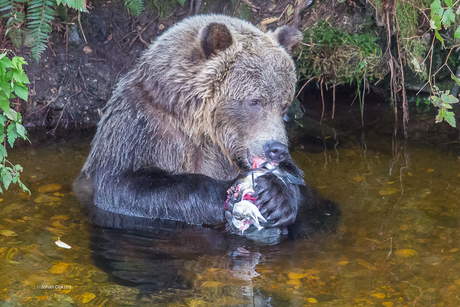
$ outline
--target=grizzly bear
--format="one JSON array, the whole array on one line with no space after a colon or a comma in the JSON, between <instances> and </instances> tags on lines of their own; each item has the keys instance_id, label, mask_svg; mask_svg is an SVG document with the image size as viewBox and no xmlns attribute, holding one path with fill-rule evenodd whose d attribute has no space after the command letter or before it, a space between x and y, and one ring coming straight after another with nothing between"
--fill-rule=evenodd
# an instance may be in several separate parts
<instances>
[{"instance_id":1,"label":"grizzly bear","mask_svg":"<svg viewBox=\"0 0 460 307\"><path fill-rule=\"evenodd\" d=\"M287 26L265 33L246 21L222 15L203 15L189 18L175 25L158 38L143 54L136 67L119 81L99 123L90 153L79 178L92 183L94 204L101 209L126 215L186 222L197 225L213 225L225 222L223 206L229 189L240 175L250 171L255 157L276 163L301 180L301 174L289 155L283 119L293 98L296 81L295 65L290 55L291 48L300 42L302 35L297 29ZM265 227L284 227L294 223L300 206L315 205L319 200L311 189L300 188L298 184L287 184L273 175L258 177L255 195L260 211L267 221Z\"/></svg>"}]
</instances>

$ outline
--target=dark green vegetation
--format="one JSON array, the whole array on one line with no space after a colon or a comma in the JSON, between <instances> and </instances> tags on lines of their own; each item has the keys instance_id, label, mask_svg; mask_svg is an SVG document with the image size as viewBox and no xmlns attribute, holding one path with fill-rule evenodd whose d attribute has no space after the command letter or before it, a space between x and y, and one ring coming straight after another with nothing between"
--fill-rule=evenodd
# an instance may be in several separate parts
<instances>
[{"instance_id":1,"label":"dark green vegetation","mask_svg":"<svg viewBox=\"0 0 460 307\"><path fill-rule=\"evenodd\" d=\"M151 9L158 11L161 18L165 18L170 12L173 7L179 3L180 5L184 6L185 0L125 0L125 4L128 10L132 15L137 16L141 14L144 9L146 5Z\"/></svg>"},{"instance_id":2,"label":"dark green vegetation","mask_svg":"<svg viewBox=\"0 0 460 307\"><path fill-rule=\"evenodd\" d=\"M319 20L316 26L311 28L307 28L304 32L303 45L302 51L298 58L298 71L301 77L305 77L309 79L317 78L323 89L323 83L330 83L334 86L342 84L354 84L358 87L356 92L361 106L361 114L363 114L364 101L364 97L366 82L371 82L382 79L388 72L388 68L385 64L385 57L382 57L382 47L377 43L378 37L375 32L370 32L359 34L356 33L352 35L348 33L345 28L338 28L332 27L326 20Z\"/></svg>"},{"instance_id":3,"label":"dark green vegetation","mask_svg":"<svg viewBox=\"0 0 460 307\"><path fill-rule=\"evenodd\" d=\"M304 32L303 45L304 47L299 57L298 65L298 71L302 76L321 78L322 81L337 84L343 84L356 82L360 82L364 76L370 80L383 78L387 72L387 68L383 66L382 49L377 42L378 36L373 32L349 35L344 28L338 28L332 27L329 23L324 20L320 20L315 28L307 28Z\"/></svg>"},{"instance_id":4,"label":"dark green vegetation","mask_svg":"<svg viewBox=\"0 0 460 307\"><path fill-rule=\"evenodd\" d=\"M22 119L21 114L14 109L15 107L12 101L22 99L27 101L28 95L28 89L25 85L30 83L24 71L22 66L27 64L22 57L14 56L11 61L7 56L7 53L5 52L0 55L0 148L0 181L3 185L3 189L0 184L0 193L7 189L11 183L16 183L25 191L29 191L25 185L21 181L19 176L23 169L19 164L15 165L7 159L8 155L7 150L7 142L12 148L16 139L20 137L27 141L27 132L21 123Z\"/></svg>"},{"instance_id":5,"label":"dark green vegetation","mask_svg":"<svg viewBox=\"0 0 460 307\"><path fill-rule=\"evenodd\" d=\"M340 1L346 8L355 7L361 14L353 26L345 26L347 14L342 17L331 18L331 14L339 14L340 5L334 1L336 7L319 17L306 28L301 52L298 58L300 76L306 79L316 78L323 89L323 84L329 84L333 86L340 84L355 84L357 88L357 95L363 105L365 92L371 85L389 83L395 110L399 104L403 109L403 122L407 126L408 118L408 107L406 88L406 76L417 76L422 83L418 89L425 87L431 92L430 100L439 111L435 122L446 121L453 127L457 126L451 104L458 102L456 95L458 91L452 95L448 89L435 85L440 78L452 78L460 85L460 81L456 75L457 67L452 65L459 61L452 54L458 45L457 41L460 37L459 19L457 15L459 11L459 3L448 0L443 2L426 0L407 1L397 0L391 1L371 0L367 6L361 1ZM380 81L385 78L385 82Z\"/></svg>"},{"instance_id":6,"label":"dark green vegetation","mask_svg":"<svg viewBox=\"0 0 460 307\"><path fill-rule=\"evenodd\" d=\"M47 41L52 30L51 23L54 19L56 7L61 6L66 6L81 11L86 12L86 0L0 0L0 7L1 17L7 19L5 35L7 33L17 49L22 44L25 28L24 24L27 24L28 35L30 41L31 53L38 62L40 55L47 46ZM24 12L27 11L27 16Z\"/></svg>"},{"instance_id":7,"label":"dark green vegetation","mask_svg":"<svg viewBox=\"0 0 460 307\"><path fill-rule=\"evenodd\" d=\"M38 63L41 54L47 47L47 42L52 30L52 23L55 18L56 10L65 21L68 15L67 8L73 9L78 11L78 23L81 28L80 12L88 12L86 5L86 0L0 0L0 7L1 17L7 19L5 33L11 40L16 48L19 48L24 42L26 34L28 42L27 44L33 57L34 57ZM165 1L159 0L125 0L125 5L129 13L137 17L141 14L144 9L146 3L151 8L158 11L163 19L177 3L184 5L185 0L169 0ZM27 31L25 26L27 24Z\"/></svg>"}]
</instances>

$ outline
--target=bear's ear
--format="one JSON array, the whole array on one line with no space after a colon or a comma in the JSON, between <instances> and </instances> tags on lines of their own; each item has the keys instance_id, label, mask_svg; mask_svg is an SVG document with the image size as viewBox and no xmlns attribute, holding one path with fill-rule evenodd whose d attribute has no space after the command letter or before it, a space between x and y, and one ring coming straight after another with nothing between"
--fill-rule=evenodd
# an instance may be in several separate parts
<instances>
[{"instance_id":1,"label":"bear's ear","mask_svg":"<svg viewBox=\"0 0 460 307\"><path fill-rule=\"evenodd\" d=\"M233 40L230 32L228 28L224 24L216 23L211 23L203 29L203 33L201 39L201 46L204 53L207 59L211 55L216 53L218 51L224 50L231 46Z\"/></svg>"},{"instance_id":2,"label":"bear's ear","mask_svg":"<svg viewBox=\"0 0 460 307\"><path fill-rule=\"evenodd\" d=\"M302 33L297 29L293 27L287 26L283 26L281 27L276 29L274 33L272 35L278 42L289 54L291 54L292 48L296 45L300 43L302 39Z\"/></svg>"}]
</instances>

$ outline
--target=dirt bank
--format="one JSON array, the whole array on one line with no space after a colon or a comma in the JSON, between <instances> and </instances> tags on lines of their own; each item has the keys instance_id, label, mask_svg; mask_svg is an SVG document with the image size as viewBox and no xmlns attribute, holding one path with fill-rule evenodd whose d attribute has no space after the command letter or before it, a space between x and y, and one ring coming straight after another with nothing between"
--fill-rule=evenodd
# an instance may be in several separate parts
<instances>
[{"instance_id":1,"label":"dirt bank","mask_svg":"<svg viewBox=\"0 0 460 307\"><path fill-rule=\"evenodd\" d=\"M48 47L42 54L40 62L36 62L30 55L27 47L23 47L19 54L23 56L29 64L26 69L31 82L29 102L21 104L19 108L24 117L24 124L30 131L41 126L53 131L57 129L82 128L94 126L98 121L118 79L133 67L140 55L154 39L175 23L191 14L190 1L186 1L183 7L174 1L172 6L162 11L147 9L137 18L128 14L123 1L103 0L88 4L89 13L83 13L79 19L75 11L69 13L66 23L62 17L56 16ZM275 1L235 1L213 0L201 3L199 13L221 13L245 19L259 26L264 30L273 29L284 24L295 25L303 29L320 18L329 17L330 22L338 23L346 16L362 16L363 7L357 6L350 8L345 4L336 3L332 6L318 1L307 1L301 12L293 0ZM11 48L11 43L4 39L0 42L1 48ZM25 32L23 42L27 46L27 33Z\"/></svg>"}]
</instances>

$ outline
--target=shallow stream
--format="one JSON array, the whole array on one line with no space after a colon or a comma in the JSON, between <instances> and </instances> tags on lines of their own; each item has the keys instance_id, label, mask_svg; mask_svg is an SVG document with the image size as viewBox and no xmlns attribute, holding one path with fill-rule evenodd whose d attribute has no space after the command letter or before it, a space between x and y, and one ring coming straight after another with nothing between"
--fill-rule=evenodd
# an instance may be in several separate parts
<instances>
[{"instance_id":1,"label":"shallow stream","mask_svg":"<svg viewBox=\"0 0 460 307\"><path fill-rule=\"evenodd\" d=\"M89 151L89 141L56 142L46 146L25 146L10 151L10 160L23 166L22 178L31 191L31 197L12 186L8 192L0 196L0 306L73 306L77 305L104 306L363 306L460 306L460 146L455 142L444 146L397 139L390 134L380 134L375 131L356 131L338 137L326 149L312 153L300 148L291 153L304 172L307 182L318 189L322 195L338 204L341 216L333 229L321 229L309 238L269 246L259 245L208 229L173 228L169 225L142 225L116 218L108 222L123 229L93 226L70 189ZM71 249L60 248L54 243L59 239L69 245ZM139 231L143 226L150 231Z\"/></svg>"}]
</instances>

